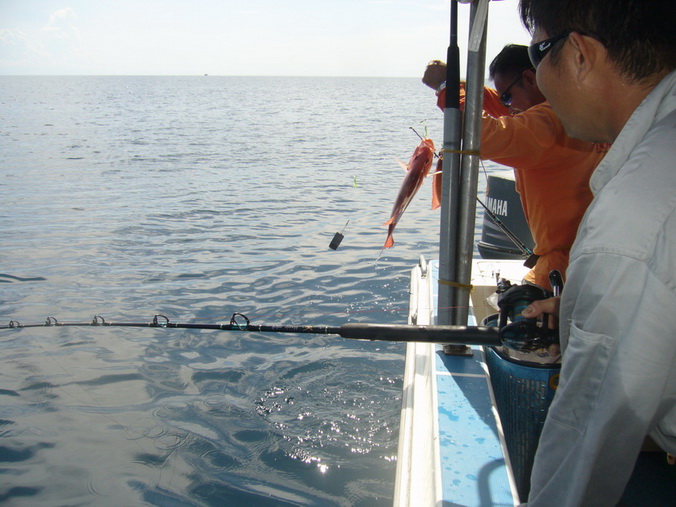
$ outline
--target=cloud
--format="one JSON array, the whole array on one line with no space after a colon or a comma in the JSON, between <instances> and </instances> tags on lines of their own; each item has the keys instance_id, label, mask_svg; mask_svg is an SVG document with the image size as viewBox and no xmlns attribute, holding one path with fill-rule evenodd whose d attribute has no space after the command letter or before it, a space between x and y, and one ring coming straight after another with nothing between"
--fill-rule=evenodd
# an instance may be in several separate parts
<instances>
[{"instance_id":1,"label":"cloud","mask_svg":"<svg viewBox=\"0 0 676 507\"><path fill-rule=\"evenodd\" d=\"M71 7L67 7L57 11L50 15L47 27L52 27L69 26L73 24L77 18L75 11Z\"/></svg>"},{"instance_id":2,"label":"cloud","mask_svg":"<svg viewBox=\"0 0 676 507\"><path fill-rule=\"evenodd\" d=\"M90 56L83 43L80 31L77 25L77 15L73 8L67 7L53 12L43 24L36 24L30 27L0 29L0 73L50 73L54 71L61 73L77 72Z\"/></svg>"},{"instance_id":3,"label":"cloud","mask_svg":"<svg viewBox=\"0 0 676 507\"><path fill-rule=\"evenodd\" d=\"M47 56L40 46L30 35L23 31L18 29L0 29L0 68L10 71L21 69L27 62L41 60Z\"/></svg>"},{"instance_id":4,"label":"cloud","mask_svg":"<svg viewBox=\"0 0 676 507\"><path fill-rule=\"evenodd\" d=\"M263 10L260 1L223 0L165 1L167 8L158 10L156 2L128 0L113 2L77 2L76 8L44 9L50 2L17 2L14 16L0 16L0 73L1 74L192 74L349 75L371 75L420 76L427 61L433 58L444 59L449 38L448 0L347 0L341 2L266 2ZM531 40L516 18L516 0L502 0L492 8L493 21L489 22L488 57L492 58L505 43ZM469 6L459 8L459 42L461 46L461 61L465 60ZM30 7L40 3L44 8Z\"/></svg>"},{"instance_id":5,"label":"cloud","mask_svg":"<svg viewBox=\"0 0 676 507\"><path fill-rule=\"evenodd\" d=\"M2 56L5 58L10 58L17 55L24 54L28 49L30 45L27 35L19 29L0 29L0 43L2 50Z\"/></svg>"},{"instance_id":6,"label":"cloud","mask_svg":"<svg viewBox=\"0 0 676 507\"><path fill-rule=\"evenodd\" d=\"M74 10L70 7L66 7L51 14L47 23L42 29L42 33L44 37L43 42L50 52L60 53L73 51L80 52L82 48L80 32L76 24L77 20L77 16Z\"/></svg>"}]
</instances>

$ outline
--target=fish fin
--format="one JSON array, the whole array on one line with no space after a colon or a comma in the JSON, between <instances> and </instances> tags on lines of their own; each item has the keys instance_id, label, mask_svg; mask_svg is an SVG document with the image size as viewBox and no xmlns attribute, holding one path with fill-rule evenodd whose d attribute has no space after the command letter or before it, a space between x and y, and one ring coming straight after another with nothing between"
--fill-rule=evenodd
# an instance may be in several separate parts
<instances>
[{"instance_id":1,"label":"fish fin","mask_svg":"<svg viewBox=\"0 0 676 507\"><path fill-rule=\"evenodd\" d=\"M407 164L402 161L398 159L395 159L401 166L405 171L409 171L409 166Z\"/></svg>"},{"instance_id":2,"label":"fish fin","mask_svg":"<svg viewBox=\"0 0 676 507\"><path fill-rule=\"evenodd\" d=\"M431 209L434 210L441 206L442 184L442 175L439 171L433 174L432 187L432 202Z\"/></svg>"},{"instance_id":3,"label":"fish fin","mask_svg":"<svg viewBox=\"0 0 676 507\"><path fill-rule=\"evenodd\" d=\"M394 220L394 216L392 217L387 221L383 224L383 226L387 226L392 224Z\"/></svg>"},{"instance_id":4,"label":"fish fin","mask_svg":"<svg viewBox=\"0 0 676 507\"><path fill-rule=\"evenodd\" d=\"M432 184L432 205L431 209L434 210L441 206L442 188L442 175L443 171L442 164L442 159L440 158L437 164L436 172L432 173L433 177Z\"/></svg>"}]
</instances>

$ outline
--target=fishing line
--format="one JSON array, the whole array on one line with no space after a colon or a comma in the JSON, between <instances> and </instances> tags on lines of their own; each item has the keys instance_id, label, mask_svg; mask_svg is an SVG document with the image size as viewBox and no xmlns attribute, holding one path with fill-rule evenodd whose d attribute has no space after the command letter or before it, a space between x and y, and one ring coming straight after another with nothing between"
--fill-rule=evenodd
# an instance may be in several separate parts
<instances>
[{"instance_id":1,"label":"fishing line","mask_svg":"<svg viewBox=\"0 0 676 507\"><path fill-rule=\"evenodd\" d=\"M420 135L414 127L409 126L409 129L413 131L416 135L418 137L422 140L428 138L428 128L426 124L425 126L425 131L424 136ZM422 120L421 123L428 121L426 120ZM438 157L438 154L437 156L435 152L435 156Z\"/></svg>"},{"instance_id":2,"label":"fishing line","mask_svg":"<svg viewBox=\"0 0 676 507\"><path fill-rule=\"evenodd\" d=\"M486 187L488 184L488 177L487 170L484 163L482 159L479 160L484 174L486 182Z\"/></svg>"}]
</instances>

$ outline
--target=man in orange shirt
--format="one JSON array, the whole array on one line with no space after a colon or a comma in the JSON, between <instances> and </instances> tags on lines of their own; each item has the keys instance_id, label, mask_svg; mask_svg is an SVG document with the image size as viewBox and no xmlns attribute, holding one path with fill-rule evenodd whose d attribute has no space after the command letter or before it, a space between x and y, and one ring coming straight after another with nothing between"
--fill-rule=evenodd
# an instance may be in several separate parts
<instances>
[{"instance_id":1,"label":"man in orange shirt","mask_svg":"<svg viewBox=\"0 0 676 507\"><path fill-rule=\"evenodd\" d=\"M569 252L582 217L592 199L589 181L592 172L604 156L608 147L571 138L566 134L563 126L538 88L526 45L506 45L489 66L489 74L497 89L484 88L484 97L481 145L481 157L514 168L516 185L535 244L534 253L539 256L536 265L526 276L526 280L550 290L549 273L553 268L559 270L564 277L569 258ZM437 91L439 107L443 110L445 96L444 83L447 66L439 61L433 61L428 65L422 82ZM461 95L461 108L464 108L464 89Z\"/></svg>"}]
</instances>

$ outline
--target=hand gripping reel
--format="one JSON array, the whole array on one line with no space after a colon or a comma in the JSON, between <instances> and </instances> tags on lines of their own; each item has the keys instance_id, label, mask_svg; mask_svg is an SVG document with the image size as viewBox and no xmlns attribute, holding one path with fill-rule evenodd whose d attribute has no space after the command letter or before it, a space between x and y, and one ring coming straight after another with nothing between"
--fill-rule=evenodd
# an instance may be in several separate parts
<instances>
[{"instance_id":1,"label":"hand gripping reel","mask_svg":"<svg viewBox=\"0 0 676 507\"><path fill-rule=\"evenodd\" d=\"M544 313L542 322L535 319L529 319L522 316L522 312L531 302L552 297L551 293L540 287L526 284L512 286L500 294L498 300L498 305L500 309L499 324L499 334L503 344L508 347L521 352L529 352L548 347L550 345L559 343L558 331L547 328L548 315Z\"/></svg>"}]
</instances>

